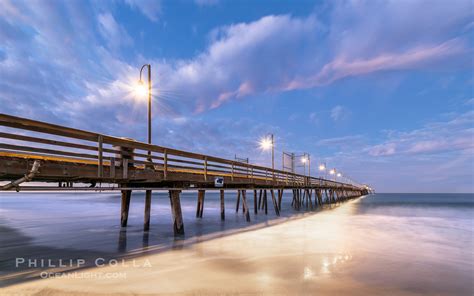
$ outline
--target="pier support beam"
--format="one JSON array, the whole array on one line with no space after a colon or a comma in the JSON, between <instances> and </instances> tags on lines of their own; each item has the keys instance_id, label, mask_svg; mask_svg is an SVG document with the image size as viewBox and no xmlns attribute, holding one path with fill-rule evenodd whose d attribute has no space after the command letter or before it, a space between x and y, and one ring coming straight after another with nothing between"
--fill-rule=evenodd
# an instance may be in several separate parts
<instances>
[{"instance_id":1,"label":"pier support beam","mask_svg":"<svg viewBox=\"0 0 474 296\"><path fill-rule=\"evenodd\" d=\"M203 214L204 202L205 194L205 190L198 190L198 199L197 204L196 217L198 218L202 218Z\"/></svg>"},{"instance_id":2,"label":"pier support beam","mask_svg":"<svg viewBox=\"0 0 474 296\"><path fill-rule=\"evenodd\" d=\"M278 216L280 216L280 212L279 210L277 201L275 197L274 189L271 189L271 193L273 205L274 206L275 214Z\"/></svg>"},{"instance_id":3,"label":"pier support beam","mask_svg":"<svg viewBox=\"0 0 474 296\"><path fill-rule=\"evenodd\" d=\"M253 190L254 192L254 200L253 198L254 204L254 214L257 214L258 213L257 204L257 190Z\"/></svg>"},{"instance_id":4,"label":"pier support beam","mask_svg":"<svg viewBox=\"0 0 474 296\"><path fill-rule=\"evenodd\" d=\"M267 190L264 190L263 195L263 206L265 215L269 214L268 213L267 195Z\"/></svg>"},{"instance_id":5,"label":"pier support beam","mask_svg":"<svg viewBox=\"0 0 474 296\"><path fill-rule=\"evenodd\" d=\"M121 199L121 225L122 227L126 227L128 222L128 217L130 204L131 194L131 190L122 190L121 193L122 194Z\"/></svg>"},{"instance_id":6,"label":"pier support beam","mask_svg":"<svg viewBox=\"0 0 474 296\"><path fill-rule=\"evenodd\" d=\"M148 231L150 227L150 221L151 203L152 191L150 190L146 190L145 195L145 200L144 219L144 231Z\"/></svg>"},{"instance_id":7,"label":"pier support beam","mask_svg":"<svg viewBox=\"0 0 474 296\"><path fill-rule=\"evenodd\" d=\"M281 213L281 207L283 192L284 189L280 189L279 191L278 189L278 207Z\"/></svg>"},{"instance_id":8,"label":"pier support beam","mask_svg":"<svg viewBox=\"0 0 474 296\"><path fill-rule=\"evenodd\" d=\"M322 196L321 189L315 189L315 205L317 204L320 208L322 205Z\"/></svg>"},{"instance_id":9,"label":"pier support beam","mask_svg":"<svg viewBox=\"0 0 474 296\"><path fill-rule=\"evenodd\" d=\"M224 190L220 190L220 202L221 216L221 220L224 221L225 219L225 211L224 194Z\"/></svg>"},{"instance_id":10,"label":"pier support beam","mask_svg":"<svg viewBox=\"0 0 474 296\"><path fill-rule=\"evenodd\" d=\"M184 226L180 202L180 190L169 190L169 195L171 207L173 226L174 234L177 235L184 235Z\"/></svg>"},{"instance_id":11,"label":"pier support beam","mask_svg":"<svg viewBox=\"0 0 474 296\"><path fill-rule=\"evenodd\" d=\"M292 189L293 193L293 200L291 202L291 206L295 208L296 208L296 189Z\"/></svg>"},{"instance_id":12,"label":"pier support beam","mask_svg":"<svg viewBox=\"0 0 474 296\"><path fill-rule=\"evenodd\" d=\"M238 212L239 208L240 201L241 191L242 190L238 190L236 205L236 212Z\"/></svg>"},{"instance_id":13,"label":"pier support beam","mask_svg":"<svg viewBox=\"0 0 474 296\"><path fill-rule=\"evenodd\" d=\"M249 222L250 222L250 215L248 206L246 196L246 190L242 190L242 198L243 212L246 218L246 221Z\"/></svg>"},{"instance_id":14,"label":"pier support beam","mask_svg":"<svg viewBox=\"0 0 474 296\"><path fill-rule=\"evenodd\" d=\"M312 194L313 189L312 191L312 189L307 189L307 195L309 199L309 201L310 209L313 210Z\"/></svg>"}]
</instances>

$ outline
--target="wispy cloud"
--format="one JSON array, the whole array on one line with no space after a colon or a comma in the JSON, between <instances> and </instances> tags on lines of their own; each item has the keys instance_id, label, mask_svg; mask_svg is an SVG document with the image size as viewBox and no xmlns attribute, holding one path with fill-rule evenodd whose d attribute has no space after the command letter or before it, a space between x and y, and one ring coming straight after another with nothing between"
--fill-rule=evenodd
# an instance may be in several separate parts
<instances>
[{"instance_id":1,"label":"wispy cloud","mask_svg":"<svg viewBox=\"0 0 474 296\"><path fill-rule=\"evenodd\" d=\"M118 49L122 45L129 46L127 45L132 45L133 41L132 39L123 27L117 23L114 17L109 13L103 13L98 15L99 30L102 35L111 49Z\"/></svg>"},{"instance_id":2,"label":"wispy cloud","mask_svg":"<svg viewBox=\"0 0 474 296\"><path fill-rule=\"evenodd\" d=\"M387 156L404 154L423 155L437 153L454 153L458 151L470 151L474 150L474 111L469 111L454 117L450 121L440 122L433 122L426 125L422 128L406 132L401 132L391 131L389 139L385 142L365 149L369 155L376 156Z\"/></svg>"},{"instance_id":3,"label":"wispy cloud","mask_svg":"<svg viewBox=\"0 0 474 296\"><path fill-rule=\"evenodd\" d=\"M331 109L330 116L333 121L339 121L344 119L348 117L350 113L350 111L346 108L342 106L338 105Z\"/></svg>"},{"instance_id":4,"label":"wispy cloud","mask_svg":"<svg viewBox=\"0 0 474 296\"><path fill-rule=\"evenodd\" d=\"M125 0L125 4L126 3L131 7L138 10L139 11L149 19L154 22L158 21L160 13L161 13L161 1L159 0Z\"/></svg>"},{"instance_id":5,"label":"wispy cloud","mask_svg":"<svg viewBox=\"0 0 474 296\"><path fill-rule=\"evenodd\" d=\"M317 145L320 146L332 145L343 146L353 146L356 144L360 144L360 142L366 138L362 135L350 135L346 136L338 137L322 139L318 141L317 140Z\"/></svg>"}]
</instances>

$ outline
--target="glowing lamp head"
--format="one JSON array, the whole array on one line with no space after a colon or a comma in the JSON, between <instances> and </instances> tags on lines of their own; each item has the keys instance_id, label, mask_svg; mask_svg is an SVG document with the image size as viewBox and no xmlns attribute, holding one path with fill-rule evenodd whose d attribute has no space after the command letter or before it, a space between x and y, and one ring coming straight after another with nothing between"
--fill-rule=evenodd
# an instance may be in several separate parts
<instances>
[{"instance_id":1,"label":"glowing lamp head","mask_svg":"<svg viewBox=\"0 0 474 296\"><path fill-rule=\"evenodd\" d=\"M324 171L326 168L324 164L320 164L319 166L319 170L322 171Z\"/></svg>"},{"instance_id":2,"label":"glowing lamp head","mask_svg":"<svg viewBox=\"0 0 474 296\"><path fill-rule=\"evenodd\" d=\"M334 175L336 173L335 169L331 169L329 173L332 175Z\"/></svg>"},{"instance_id":3,"label":"glowing lamp head","mask_svg":"<svg viewBox=\"0 0 474 296\"><path fill-rule=\"evenodd\" d=\"M306 163L308 162L308 158L304 157L301 159L301 162L305 164Z\"/></svg>"},{"instance_id":4,"label":"glowing lamp head","mask_svg":"<svg viewBox=\"0 0 474 296\"><path fill-rule=\"evenodd\" d=\"M343 175L341 173L337 173L337 177L341 177Z\"/></svg>"},{"instance_id":5,"label":"glowing lamp head","mask_svg":"<svg viewBox=\"0 0 474 296\"><path fill-rule=\"evenodd\" d=\"M261 149L264 150L270 150L268 149L272 148L272 142L270 138L268 137L264 137L266 138L262 138L259 143Z\"/></svg>"},{"instance_id":6,"label":"glowing lamp head","mask_svg":"<svg viewBox=\"0 0 474 296\"><path fill-rule=\"evenodd\" d=\"M147 95L147 87L146 89L145 85L142 80L140 80L135 87L135 95L139 98L145 98Z\"/></svg>"}]
</instances>

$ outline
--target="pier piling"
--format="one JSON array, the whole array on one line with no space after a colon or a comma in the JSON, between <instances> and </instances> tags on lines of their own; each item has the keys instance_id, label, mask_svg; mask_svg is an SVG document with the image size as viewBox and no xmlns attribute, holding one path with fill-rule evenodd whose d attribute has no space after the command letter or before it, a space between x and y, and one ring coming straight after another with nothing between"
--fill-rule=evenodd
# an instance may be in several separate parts
<instances>
[{"instance_id":1,"label":"pier piling","mask_svg":"<svg viewBox=\"0 0 474 296\"><path fill-rule=\"evenodd\" d=\"M122 190L121 193L122 193L121 200L121 225L122 227L126 227L127 226L128 218L130 203L131 195L131 191L129 190Z\"/></svg>"},{"instance_id":2,"label":"pier piling","mask_svg":"<svg viewBox=\"0 0 474 296\"><path fill-rule=\"evenodd\" d=\"M150 219L151 207L151 203L152 191L150 190L146 190L145 195L145 200L144 219L144 231L148 231L150 227Z\"/></svg>"},{"instance_id":3,"label":"pier piling","mask_svg":"<svg viewBox=\"0 0 474 296\"><path fill-rule=\"evenodd\" d=\"M236 212L238 212L239 208L240 201L241 191L242 190L238 190L237 196L236 207Z\"/></svg>"},{"instance_id":4,"label":"pier piling","mask_svg":"<svg viewBox=\"0 0 474 296\"><path fill-rule=\"evenodd\" d=\"M278 216L280 216L280 214L277 202L275 196L274 190L272 188L271 190L272 202L274 207L275 213Z\"/></svg>"},{"instance_id":5,"label":"pier piling","mask_svg":"<svg viewBox=\"0 0 474 296\"><path fill-rule=\"evenodd\" d=\"M174 233L176 235L183 235L184 233L184 225L182 216L182 212L180 202L180 195L181 191L179 190L169 190L169 195L171 208L173 225Z\"/></svg>"},{"instance_id":6,"label":"pier piling","mask_svg":"<svg viewBox=\"0 0 474 296\"><path fill-rule=\"evenodd\" d=\"M224 190L220 190L220 204L221 220L224 221L225 219L225 209L224 194Z\"/></svg>"},{"instance_id":7,"label":"pier piling","mask_svg":"<svg viewBox=\"0 0 474 296\"><path fill-rule=\"evenodd\" d=\"M198 200L197 204L196 217L198 218L202 218L203 214L204 202L205 194L205 190L198 190Z\"/></svg>"},{"instance_id":8,"label":"pier piling","mask_svg":"<svg viewBox=\"0 0 474 296\"><path fill-rule=\"evenodd\" d=\"M250 222L250 215L248 206L246 198L246 190L242 190L242 201L243 211L247 222Z\"/></svg>"},{"instance_id":9,"label":"pier piling","mask_svg":"<svg viewBox=\"0 0 474 296\"><path fill-rule=\"evenodd\" d=\"M257 204L257 190L253 190L254 192L254 200L253 198L254 204L254 214L257 214L258 213Z\"/></svg>"}]
</instances>

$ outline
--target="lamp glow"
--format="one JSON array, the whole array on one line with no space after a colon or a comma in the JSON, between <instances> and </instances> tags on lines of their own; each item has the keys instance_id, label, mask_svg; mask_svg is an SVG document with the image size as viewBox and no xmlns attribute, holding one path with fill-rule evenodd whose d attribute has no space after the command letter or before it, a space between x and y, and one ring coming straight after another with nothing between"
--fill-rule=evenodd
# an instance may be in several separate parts
<instances>
[{"instance_id":1,"label":"lamp glow","mask_svg":"<svg viewBox=\"0 0 474 296\"><path fill-rule=\"evenodd\" d=\"M324 171L326 168L324 164L320 164L319 166L319 170L322 171Z\"/></svg>"},{"instance_id":2,"label":"lamp glow","mask_svg":"<svg viewBox=\"0 0 474 296\"><path fill-rule=\"evenodd\" d=\"M268 149L272 148L272 140L270 138L266 137L264 138L262 138L259 143L260 144L260 148L264 150L270 150Z\"/></svg>"},{"instance_id":3,"label":"lamp glow","mask_svg":"<svg viewBox=\"0 0 474 296\"><path fill-rule=\"evenodd\" d=\"M146 98L148 91L144 83L140 80L135 87L134 91L136 96L141 99Z\"/></svg>"},{"instance_id":4,"label":"lamp glow","mask_svg":"<svg viewBox=\"0 0 474 296\"><path fill-rule=\"evenodd\" d=\"M334 175L336 173L335 169L331 169L329 173L332 175Z\"/></svg>"},{"instance_id":5,"label":"lamp glow","mask_svg":"<svg viewBox=\"0 0 474 296\"><path fill-rule=\"evenodd\" d=\"M337 177L341 177L343 175L341 173L337 173Z\"/></svg>"}]
</instances>

